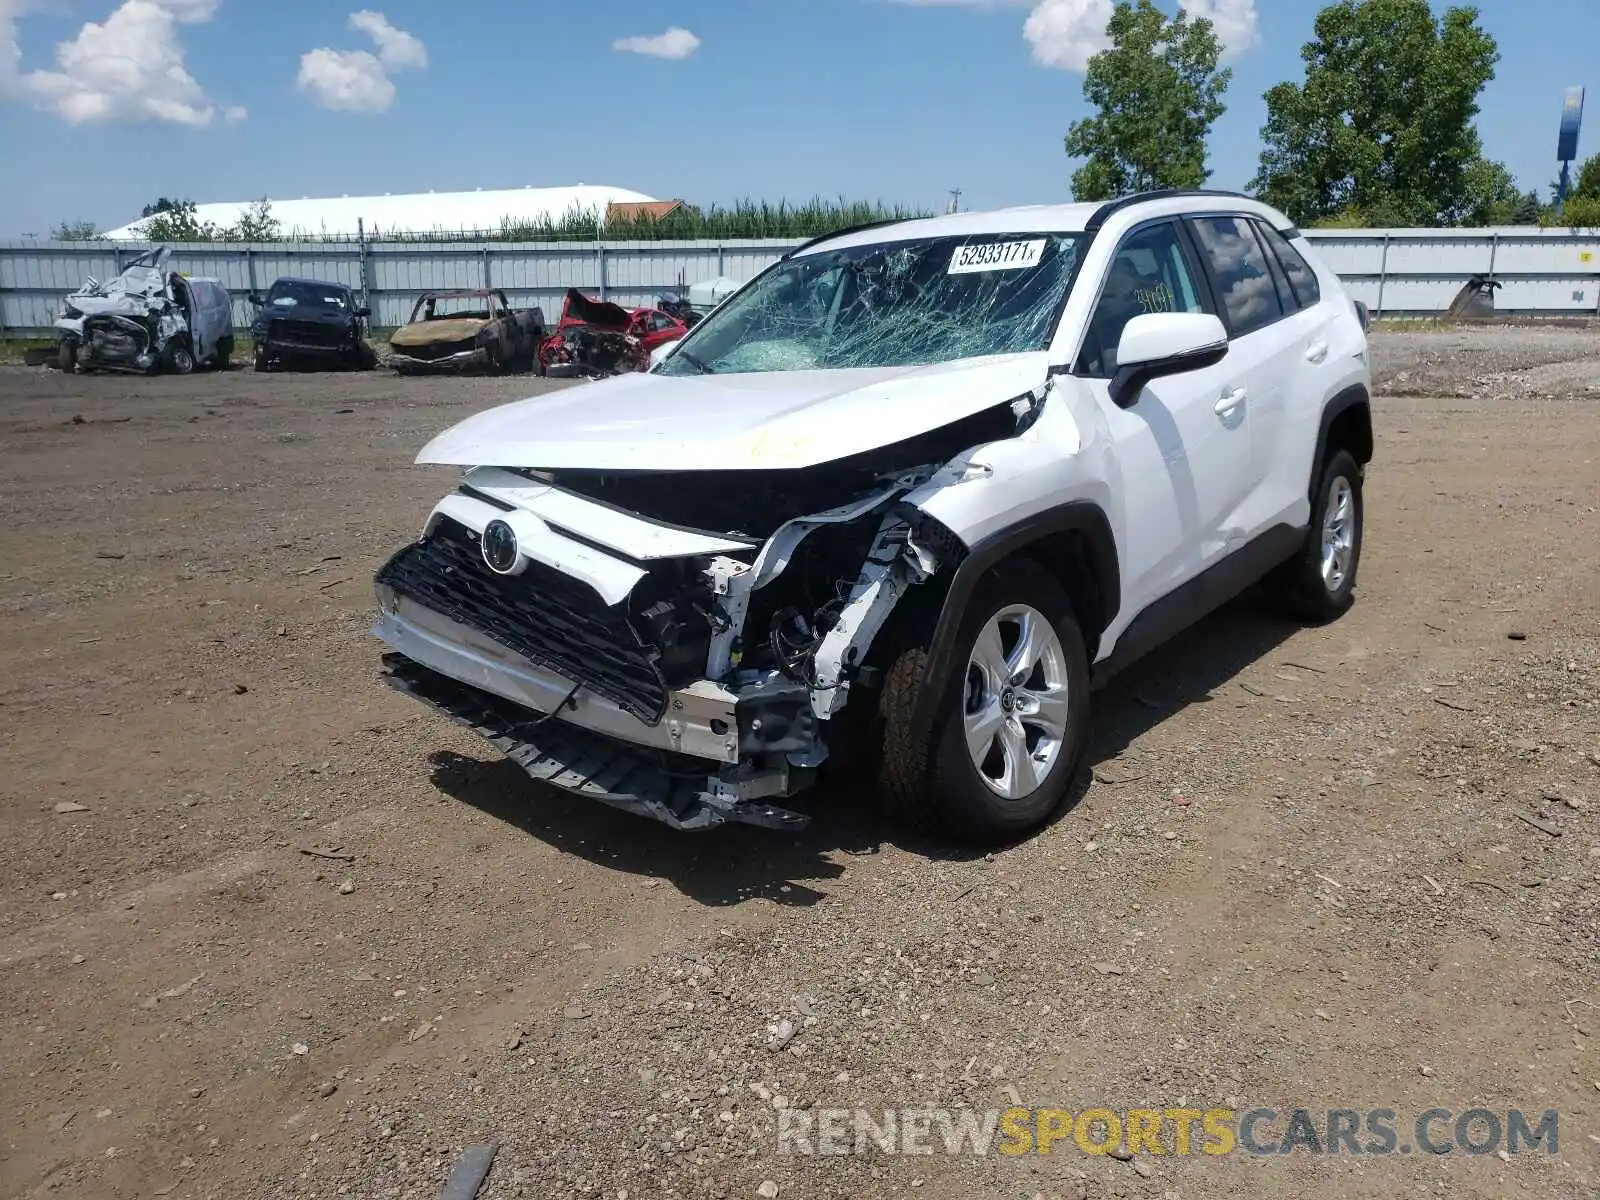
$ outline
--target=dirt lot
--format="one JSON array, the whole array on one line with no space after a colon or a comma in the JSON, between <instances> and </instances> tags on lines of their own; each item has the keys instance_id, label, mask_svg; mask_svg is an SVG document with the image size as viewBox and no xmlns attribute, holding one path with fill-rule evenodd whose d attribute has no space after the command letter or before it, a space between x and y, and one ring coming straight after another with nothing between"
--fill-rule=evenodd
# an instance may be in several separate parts
<instances>
[{"instance_id":1,"label":"dirt lot","mask_svg":"<svg viewBox=\"0 0 1600 1200\"><path fill-rule=\"evenodd\" d=\"M822 794L815 828L799 840L748 829L694 838L537 790L486 746L380 685L368 628L371 572L418 524L451 476L410 464L428 435L536 380L427 382L351 376L85 377L0 367L0 717L0 1194L33 1197L434 1197L464 1145L503 1142L485 1197L1160 1197L1595 1196L1600 1174L1600 383L1600 335L1575 330L1380 335L1379 457L1368 484L1368 543L1356 610L1331 628L1298 629L1241 602L1098 696L1094 778L1058 824L1018 848L978 859L896 839L858 794ZM1002 1107L1394 1108L1403 1144L1426 1109L1560 1110L1558 1153L1110 1158L1058 1144L1050 1156L779 1156L775 1128L780 1107ZM793 1039L769 1049L769 1029L787 1019Z\"/></svg>"}]
</instances>

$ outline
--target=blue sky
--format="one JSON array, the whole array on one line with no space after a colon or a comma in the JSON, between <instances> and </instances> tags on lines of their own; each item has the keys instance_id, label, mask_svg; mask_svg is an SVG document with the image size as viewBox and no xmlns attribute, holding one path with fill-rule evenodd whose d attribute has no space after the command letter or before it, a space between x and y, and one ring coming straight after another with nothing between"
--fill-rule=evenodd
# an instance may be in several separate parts
<instances>
[{"instance_id":1,"label":"blue sky","mask_svg":"<svg viewBox=\"0 0 1600 1200\"><path fill-rule=\"evenodd\" d=\"M965 208L1065 199L1071 166L1061 147L1068 124L1085 112L1076 65L1090 49L1102 0L810 0L802 6L758 0L457 0L369 0L370 10L319 0L0 0L0 237L43 233L63 218L121 225L157 194L211 200L602 183L699 202L848 195L932 208L960 186ZM1485 94L1480 125L1489 155L1507 162L1525 188L1549 183L1564 88L1584 84L1592 93L1584 152L1600 151L1600 4L1593 0L1485 0L1482 21L1501 46L1500 72ZM1301 73L1299 54L1321 0L1182 0L1232 21L1235 79L1210 148L1216 186L1239 187L1253 174L1267 87ZM679 30L642 53L616 48L624 38L655 38Z\"/></svg>"}]
</instances>

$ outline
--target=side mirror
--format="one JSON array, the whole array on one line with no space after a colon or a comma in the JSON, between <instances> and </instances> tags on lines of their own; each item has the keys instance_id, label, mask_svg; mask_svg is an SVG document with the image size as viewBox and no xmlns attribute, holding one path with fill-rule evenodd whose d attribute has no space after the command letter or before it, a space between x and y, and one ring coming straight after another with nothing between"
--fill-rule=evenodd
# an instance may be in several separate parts
<instances>
[{"instance_id":1,"label":"side mirror","mask_svg":"<svg viewBox=\"0 0 1600 1200\"><path fill-rule=\"evenodd\" d=\"M678 341L674 340L657 346L650 352L649 364L652 369L668 358L678 345Z\"/></svg>"},{"instance_id":2,"label":"side mirror","mask_svg":"<svg viewBox=\"0 0 1600 1200\"><path fill-rule=\"evenodd\" d=\"M371 316L371 307L363 306L354 309L354 315L361 318L367 318Z\"/></svg>"},{"instance_id":3,"label":"side mirror","mask_svg":"<svg viewBox=\"0 0 1600 1200\"><path fill-rule=\"evenodd\" d=\"M1111 399L1121 407L1132 407L1147 384L1155 378L1199 369L1219 363L1228 353L1227 333L1219 318L1211 314L1157 313L1138 316L1129 321L1122 333L1117 350L1117 368L1110 384Z\"/></svg>"},{"instance_id":4,"label":"side mirror","mask_svg":"<svg viewBox=\"0 0 1600 1200\"><path fill-rule=\"evenodd\" d=\"M263 298L260 294L252 292L248 294L247 299L250 304L260 306L264 304Z\"/></svg>"}]
</instances>

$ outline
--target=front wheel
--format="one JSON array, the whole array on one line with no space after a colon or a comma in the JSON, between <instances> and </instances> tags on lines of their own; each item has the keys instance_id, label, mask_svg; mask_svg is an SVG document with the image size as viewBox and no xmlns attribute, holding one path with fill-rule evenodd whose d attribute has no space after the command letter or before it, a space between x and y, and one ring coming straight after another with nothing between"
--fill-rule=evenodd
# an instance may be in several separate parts
<instances>
[{"instance_id":1,"label":"front wheel","mask_svg":"<svg viewBox=\"0 0 1600 1200\"><path fill-rule=\"evenodd\" d=\"M74 373L77 368L78 346L75 340L68 338L62 340L59 345L58 364L59 368L63 373L70 374Z\"/></svg>"},{"instance_id":2,"label":"front wheel","mask_svg":"<svg viewBox=\"0 0 1600 1200\"><path fill-rule=\"evenodd\" d=\"M1359 466L1347 451L1337 450L1325 460L1315 491L1311 522L1303 548L1271 577L1271 585L1286 609L1297 617L1316 622L1332 621L1345 613L1352 605L1362 546L1364 523L1363 478Z\"/></svg>"},{"instance_id":3,"label":"front wheel","mask_svg":"<svg viewBox=\"0 0 1600 1200\"><path fill-rule=\"evenodd\" d=\"M196 362L193 351L185 341L178 341L173 344L168 352L168 363L175 374L186 375L191 373L195 370Z\"/></svg>"},{"instance_id":4,"label":"front wheel","mask_svg":"<svg viewBox=\"0 0 1600 1200\"><path fill-rule=\"evenodd\" d=\"M1046 571L1029 561L1016 561L997 568L974 591L956 638L950 678L944 682L927 732L914 727L928 657L925 645L903 650L887 667L876 720L880 787L894 811L917 823L931 825L962 840L979 844L1007 842L1032 832L1048 821L1066 799L1085 745L1089 718L1089 676L1085 642L1066 593Z\"/></svg>"}]
</instances>

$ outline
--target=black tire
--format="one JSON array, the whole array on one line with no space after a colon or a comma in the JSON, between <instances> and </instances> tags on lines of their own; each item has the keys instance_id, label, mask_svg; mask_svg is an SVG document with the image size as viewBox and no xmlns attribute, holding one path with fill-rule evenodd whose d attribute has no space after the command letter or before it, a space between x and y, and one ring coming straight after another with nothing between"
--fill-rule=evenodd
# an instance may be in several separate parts
<instances>
[{"instance_id":1,"label":"black tire","mask_svg":"<svg viewBox=\"0 0 1600 1200\"><path fill-rule=\"evenodd\" d=\"M62 340L59 346L57 366L64 374L74 374L77 368L77 342L71 338Z\"/></svg>"},{"instance_id":2,"label":"black tire","mask_svg":"<svg viewBox=\"0 0 1600 1200\"><path fill-rule=\"evenodd\" d=\"M877 758L876 783L885 806L894 817L917 828L937 831L969 844L991 845L1015 841L1047 823L1067 798L1085 746L1089 719L1089 672L1084 639L1065 591L1045 570L1028 560L1013 560L992 571L973 592L955 640L950 676L936 705L930 730L919 729L915 722L929 656L925 639L890 652L866 749ZM966 710L969 699L969 665L977 639L994 617L1014 605L1026 605L1046 618L1060 642L1069 704L1067 724L1053 763L1036 789L1015 799L1005 799L986 782L966 744Z\"/></svg>"},{"instance_id":3,"label":"black tire","mask_svg":"<svg viewBox=\"0 0 1600 1200\"><path fill-rule=\"evenodd\" d=\"M1363 480L1361 469L1349 452L1339 449L1330 454L1321 466L1313 496L1311 522L1304 547L1269 578L1269 587L1287 613L1305 620L1320 623L1335 620L1352 607L1362 545L1364 522ZM1323 564L1324 531L1329 527L1330 510L1337 496L1342 495L1341 482L1348 491L1348 524L1350 544L1347 567L1341 574L1325 575Z\"/></svg>"},{"instance_id":4,"label":"black tire","mask_svg":"<svg viewBox=\"0 0 1600 1200\"><path fill-rule=\"evenodd\" d=\"M181 375L191 374L195 370L196 362L193 350L186 339L178 338L170 345L166 353L167 364L174 373Z\"/></svg>"},{"instance_id":5,"label":"black tire","mask_svg":"<svg viewBox=\"0 0 1600 1200\"><path fill-rule=\"evenodd\" d=\"M231 367L231 362L234 346L234 341L232 337L226 337L219 340L217 351L213 364L214 369L218 371L228 371Z\"/></svg>"}]
</instances>

